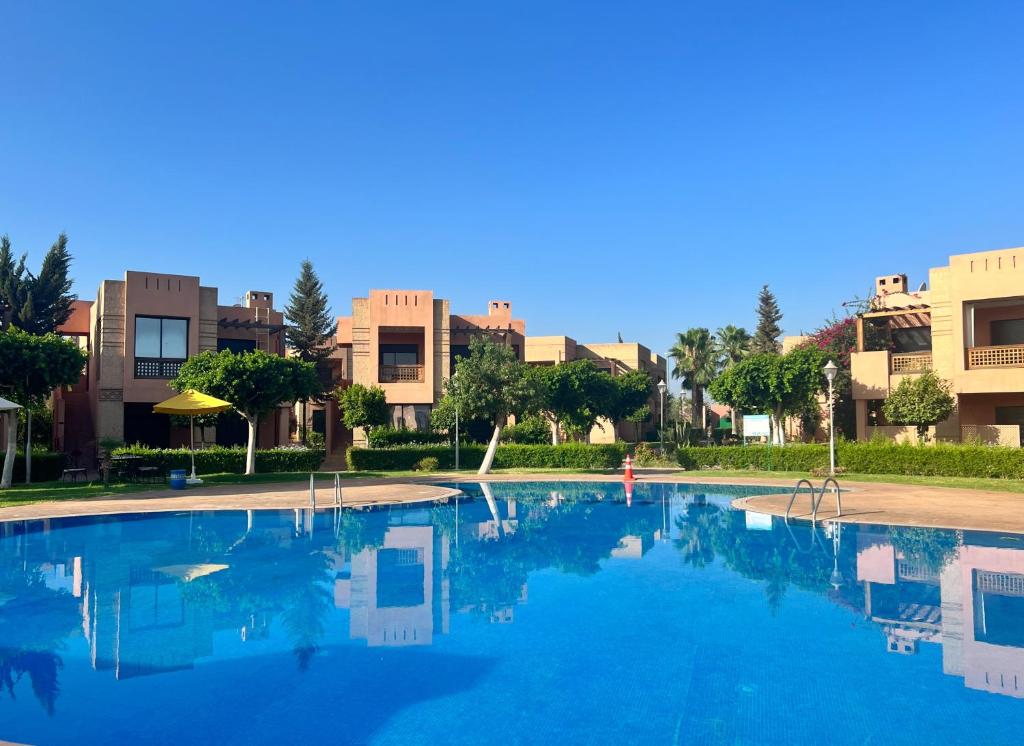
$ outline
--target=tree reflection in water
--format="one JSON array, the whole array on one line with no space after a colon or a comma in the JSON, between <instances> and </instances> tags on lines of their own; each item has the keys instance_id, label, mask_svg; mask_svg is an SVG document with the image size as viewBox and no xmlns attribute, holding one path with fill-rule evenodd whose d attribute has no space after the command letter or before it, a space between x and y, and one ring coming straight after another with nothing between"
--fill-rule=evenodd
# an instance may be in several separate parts
<instances>
[{"instance_id":1,"label":"tree reflection in water","mask_svg":"<svg viewBox=\"0 0 1024 746\"><path fill-rule=\"evenodd\" d=\"M80 622L76 599L67 591L50 589L37 569L22 569L16 557L0 566L0 600L5 600L0 607L0 692L5 691L11 697L15 697L15 686L25 675L29 677L33 693L49 715L53 713L59 691L58 672L64 666L58 651L62 649L66 638Z\"/></svg>"}]
</instances>

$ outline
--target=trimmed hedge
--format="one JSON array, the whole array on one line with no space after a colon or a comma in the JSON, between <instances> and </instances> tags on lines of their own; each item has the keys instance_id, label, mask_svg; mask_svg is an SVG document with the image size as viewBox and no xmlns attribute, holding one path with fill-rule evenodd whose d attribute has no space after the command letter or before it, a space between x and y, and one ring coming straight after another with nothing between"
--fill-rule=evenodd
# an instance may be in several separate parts
<instances>
[{"instance_id":1,"label":"trimmed hedge","mask_svg":"<svg viewBox=\"0 0 1024 746\"><path fill-rule=\"evenodd\" d=\"M32 469L33 483L59 480L65 467L66 459L64 454L33 448L32 453ZM25 461L23 452L18 451L15 457L12 480L14 484L23 483L25 478ZM0 451L0 468L2 465L4 456Z\"/></svg>"},{"instance_id":2,"label":"trimmed hedge","mask_svg":"<svg viewBox=\"0 0 1024 746\"><path fill-rule=\"evenodd\" d=\"M696 469L718 467L725 469L755 469L764 470L769 468L769 447L764 445L752 445L748 446L699 446L679 447L677 455L679 464L686 469ZM770 452L771 466L773 470L786 471L810 471L823 465L827 466L829 458L827 445L817 444L790 444L783 447L771 447Z\"/></svg>"},{"instance_id":3,"label":"trimmed hedge","mask_svg":"<svg viewBox=\"0 0 1024 746\"><path fill-rule=\"evenodd\" d=\"M448 437L444 434L427 431L423 431L385 427L372 428L368 435L369 445L374 448L384 448L407 445L434 445L443 444L448 441Z\"/></svg>"},{"instance_id":4,"label":"trimmed hedge","mask_svg":"<svg viewBox=\"0 0 1024 746\"><path fill-rule=\"evenodd\" d=\"M278 448L265 450L256 450L255 464L257 473L280 472L315 472L324 460L325 454L324 449ZM219 473L233 473L240 474L245 472L246 449L238 447L231 448L217 446L195 451L196 472L204 474ZM163 470L178 469L189 469L191 464L191 453L189 449L156 449L138 445L114 449L113 455L136 455L144 458L147 465L158 466Z\"/></svg>"},{"instance_id":5,"label":"trimmed hedge","mask_svg":"<svg viewBox=\"0 0 1024 746\"><path fill-rule=\"evenodd\" d=\"M849 473L990 478L1024 479L1024 448L940 443L929 445L844 441L837 443L837 465ZM768 446L681 447L678 456L680 465L688 469L719 467L729 469L766 469L768 465ZM772 468L776 470L806 471L828 467L828 446L824 444L790 444L770 449Z\"/></svg>"},{"instance_id":6,"label":"trimmed hedge","mask_svg":"<svg viewBox=\"0 0 1024 746\"><path fill-rule=\"evenodd\" d=\"M625 444L591 444L570 443L558 445L499 445L495 457L494 468L544 468L611 469L618 468L625 457ZM441 469L454 469L454 448L450 446L404 446L400 447L375 449L350 448L347 453L347 460L350 470L362 471L412 470L421 459L430 457L436 458ZM467 444L460 447L460 466L469 469L479 468L486 451L486 446L478 444Z\"/></svg>"}]
</instances>

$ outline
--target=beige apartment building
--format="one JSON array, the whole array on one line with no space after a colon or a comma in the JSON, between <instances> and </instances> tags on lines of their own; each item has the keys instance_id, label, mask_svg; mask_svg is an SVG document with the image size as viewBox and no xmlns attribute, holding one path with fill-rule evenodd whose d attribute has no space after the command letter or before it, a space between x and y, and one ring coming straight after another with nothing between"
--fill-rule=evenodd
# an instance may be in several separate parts
<instances>
[{"instance_id":1,"label":"beige apartment building","mask_svg":"<svg viewBox=\"0 0 1024 746\"><path fill-rule=\"evenodd\" d=\"M283 314L273 308L273 295L267 291L248 291L239 305L220 305L217 288L202 286L197 276L127 271L123 279L102 281L95 301L76 301L71 316L59 332L74 339L90 356L81 381L69 390L58 390L54 396L54 448L87 461L95 457L99 440L107 438L159 447L186 445L189 441L188 427L175 426L167 415L153 414L153 405L174 395L167 382L176 376L184 360L200 352L229 349L237 352L259 349L278 355L285 355ZM244 420L231 412L219 417L217 426L196 434L222 445L243 445L248 431ZM269 447L289 441L289 410L283 407L276 414L263 419L257 433L258 447Z\"/></svg>"},{"instance_id":2,"label":"beige apartment building","mask_svg":"<svg viewBox=\"0 0 1024 746\"><path fill-rule=\"evenodd\" d=\"M957 406L953 416L933 429L938 439L1020 446L1024 419L1024 247L951 256L948 265L931 269L927 281L912 291L905 274L879 276L870 310L858 316L858 346L850 360L859 439L869 439L876 433L899 439L916 439L914 429L888 425L882 413L882 402L904 377L919 375L928 368L951 383Z\"/></svg>"},{"instance_id":3,"label":"beige apartment building","mask_svg":"<svg viewBox=\"0 0 1024 746\"><path fill-rule=\"evenodd\" d=\"M468 354L470 339L482 336L511 347L522 361L535 364L555 364L586 357L614 375L629 369L647 370L655 380L665 379L665 360L641 345L633 343L579 345L569 337L527 337L525 320L514 318L510 301L490 300L485 315L451 313L449 301L435 297L430 290L371 290L366 297L352 299L352 316L339 317L332 359L335 379L342 387L354 383L379 386L385 390L393 426L421 430L429 428L430 412L442 396L444 381L450 377L456 358ZM365 434L360 431L349 433L342 425L334 402L314 413L313 428L324 432L329 453L339 451L349 444L365 444ZM594 430L595 442L615 439L612 427Z\"/></svg>"}]
</instances>

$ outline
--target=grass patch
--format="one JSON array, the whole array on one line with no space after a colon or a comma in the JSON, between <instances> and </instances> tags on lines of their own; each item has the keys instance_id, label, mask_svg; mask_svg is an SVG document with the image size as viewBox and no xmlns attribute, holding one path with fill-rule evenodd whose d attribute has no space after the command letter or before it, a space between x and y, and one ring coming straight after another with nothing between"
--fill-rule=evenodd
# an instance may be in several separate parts
<instances>
[{"instance_id":1,"label":"grass patch","mask_svg":"<svg viewBox=\"0 0 1024 746\"><path fill-rule=\"evenodd\" d=\"M1024 494L1024 481L1012 479L990 478L925 476L845 473L837 476L839 483L850 481L870 483L884 483L920 486L997 491L1020 494ZM742 470L698 470L696 471L682 471L672 475L691 477L697 482L702 477L768 479L797 480L804 478L810 479L816 485L823 481L824 477L811 477L809 472L790 471Z\"/></svg>"}]
</instances>

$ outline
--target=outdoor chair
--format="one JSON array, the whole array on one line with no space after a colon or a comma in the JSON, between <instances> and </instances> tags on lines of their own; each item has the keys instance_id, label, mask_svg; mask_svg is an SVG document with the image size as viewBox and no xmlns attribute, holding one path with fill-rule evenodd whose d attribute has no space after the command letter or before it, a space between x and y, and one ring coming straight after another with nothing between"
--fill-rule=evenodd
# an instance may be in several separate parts
<instances>
[{"instance_id":1,"label":"outdoor chair","mask_svg":"<svg viewBox=\"0 0 1024 746\"><path fill-rule=\"evenodd\" d=\"M77 449L72 452L67 467L63 469L61 477L61 482L73 481L77 482L80 479L87 479L88 473L87 468L80 466L81 452Z\"/></svg>"}]
</instances>

